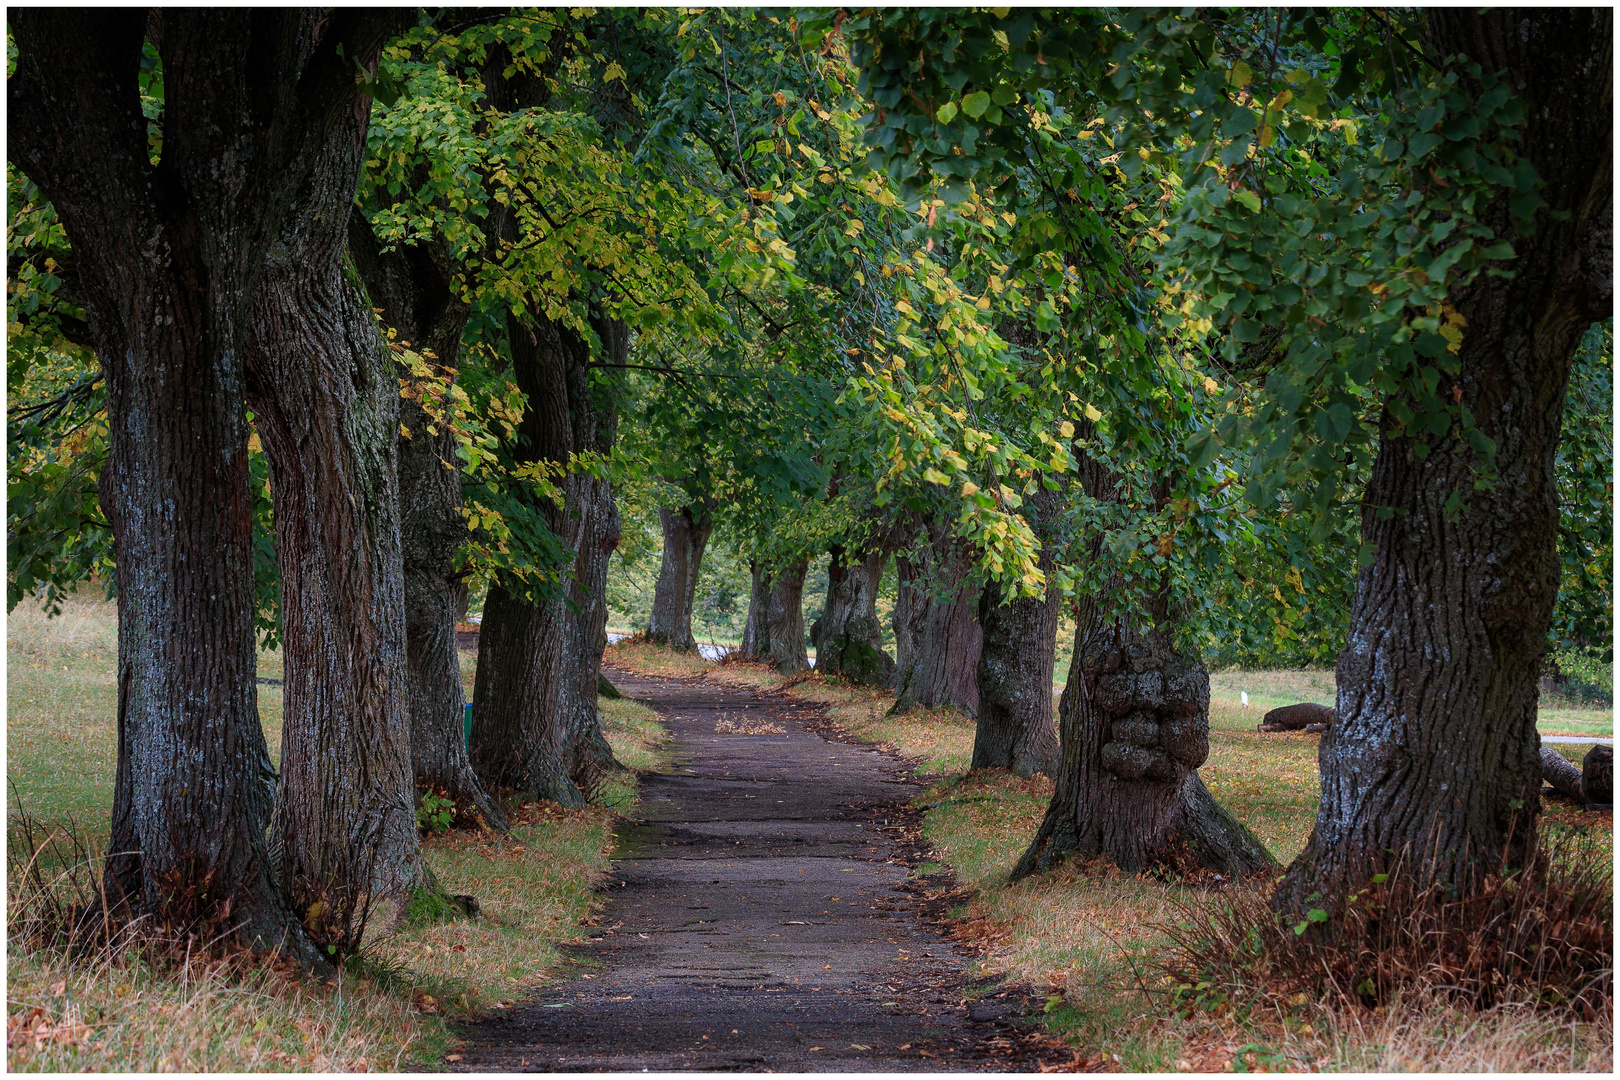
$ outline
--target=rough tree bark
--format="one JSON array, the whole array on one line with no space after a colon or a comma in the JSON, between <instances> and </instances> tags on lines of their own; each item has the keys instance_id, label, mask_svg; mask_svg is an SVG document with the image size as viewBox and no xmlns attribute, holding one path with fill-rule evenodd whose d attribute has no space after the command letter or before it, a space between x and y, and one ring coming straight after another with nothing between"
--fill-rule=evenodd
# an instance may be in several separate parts
<instances>
[{"instance_id":1,"label":"rough tree bark","mask_svg":"<svg viewBox=\"0 0 1620 1080\"><path fill-rule=\"evenodd\" d=\"M1428 16L1430 56L1463 55L1487 71L1504 70L1529 109L1517 149L1546 182L1533 237L1515 236L1506 191L1483 218L1515 246L1511 277L1483 277L1450 298L1466 321L1455 393L1496 445L1497 480L1491 491L1472 490L1479 460L1463 440L1442 437L1422 460L1388 415L1363 506L1362 537L1376 557L1358 576L1347 645L1338 662L1337 721L1321 742L1322 801L1312 837L1278 891L1278 903L1297 907L1319 892L1329 904L1383 864L1389 852L1410 849L1426 877L1465 889L1483 872L1520 861L1535 840L1541 770L1536 729L1537 676L1559 583L1554 459L1570 360L1586 327L1612 308L1612 13L1606 9L1432 10ZM1445 504L1454 491L1464 493L1466 508L1449 514Z\"/></svg>"},{"instance_id":2,"label":"rough tree bark","mask_svg":"<svg viewBox=\"0 0 1620 1080\"><path fill-rule=\"evenodd\" d=\"M344 271L345 226L365 145L370 99L362 97L332 129L272 252L253 298L245 350L246 394L269 466L281 584L285 687L280 789L271 831L281 877L316 944L350 948L362 926L352 917L363 904L392 898L401 912L408 892L427 883L417 836L405 678L405 636L396 455L399 392L394 360L372 311Z\"/></svg>"},{"instance_id":3,"label":"rough tree bark","mask_svg":"<svg viewBox=\"0 0 1620 1080\"><path fill-rule=\"evenodd\" d=\"M18 57L8 88L11 160L52 200L72 245L107 390L110 450L99 484L116 545L119 617L119 750L105 885L111 902L166 925L235 928L243 941L314 955L269 866L266 847L274 777L257 711L249 484L242 352L248 305L275 239L332 123L355 107L354 63L374 52L401 21L398 12L215 9L35 10L9 13ZM136 83L149 27L164 62L166 109L162 164L153 166Z\"/></svg>"},{"instance_id":4,"label":"rough tree bark","mask_svg":"<svg viewBox=\"0 0 1620 1080\"><path fill-rule=\"evenodd\" d=\"M611 484L607 479L578 469L569 474L565 488L571 534L568 543L576 552L569 595L572 607L564 625L562 707L567 735L566 759L571 777L587 791L601 772L618 766L605 734L598 702L602 656L607 644L606 582L610 558L619 541L621 524ZM573 451L608 456L612 451L618 434L614 375L593 373L596 367L570 366L567 375ZM599 363L623 365L629 355L629 328L621 321L598 316L591 323L603 350Z\"/></svg>"},{"instance_id":5,"label":"rough tree bark","mask_svg":"<svg viewBox=\"0 0 1620 1080\"><path fill-rule=\"evenodd\" d=\"M1053 720L1052 690L1061 595L1055 587L1040 599L1017 597L1005 603L1000 583L988 580L982 591L978 616L983 637L977 674L979 702L971 768L1004 768L1024 777L1039 772L1056 778L1059 760L1059 740ZM1042 546L1038 566L1050 579L1055 567L1053 548L1060 536L1054 519L1058 509L1058 493L1042 491L1025 503Z\"/></svg>"},{"instance_id":6,"label":"rough tree bark","mask_svg":"<svg viewBox=\"0 0 1620 1080\"><path fill-rule=\"evenodd\" d=\"M823 614L811 627L810 636L817 649L817 670L824 675L840 675L859 685L888 685L893 677L894 663L882 649L881 624L876 613L876 597L888 554L878 547L850 559L842 545L834 544L830 550L827 599Z\"/></svg>"},{"instance_id":7,"label":"rough tree bark","mask_svg":"<svg viewBox=\"0 0 1620 1080\"><path fill-rule=\"evenodd\" d=\"M649 621L648 637L677 649L692 650L696 648L691 625L697 582L703 556L714 522L707 506L695 502L679 509L661 508L659 512L664 537L662 559Z\"/></svg>"},{"instance_id":8,"label":"rough tree bark","mask_svg":"<svg viewBox=\"0 0 1620 1080\"><path fill-rule=\"evenodd\" d=\"M569 669L562 655L569 615L566 598L569 582L550 589L537 588L502 570L490 584L481 626L470 748L473 765L489 786L512 788L527 797L550 800L564 806L582 806L587 801L568 773L568 727L564 711L564 686ZM572 432L568 392L568 371L588 363L588 342L573 329L539 316L524 320L509 315L508 332L515 381L529 400L519 428L521 458L558 465L568 462ZM576 531L566 509L538 499L536 508L552 533L566 545Z\"/></svg>"},{"instance_id":9,"label":"rough tree bark","mask_svg":"<svg viewBox=\"0 0 1620 1080\"><path fill-rule=\"evenodd\" d=\"M770 643L768 614L773 575L768 563L758 559L750 559L751 583L749 606L738 652L740 658L747 660L766 659L770 653Z\"/></svg>"},{"instance_id":10,"label":"rough tree bark","mask_svg":"<svg viewBox=\"0 0 1620 1080\"><path fill-rule=\"evenodd\" d=\"M444 463L458 460L453 432L433 424L419 399L411 396L400 401L400 424L408 433L397 440L405 617L407 690L414 781L421 789L441 791L456 802L455 824L474 827L481 823L503 831L508 825L500 807L485 791L468 757L463 717L465 700L454 627L468 604L465 574L455 566L455 554L467 537L459 470ZM459 363L460 342L472 310L452 286L458 269L435 241L384 251L360 213L350 215L349 252L371 299L398 336L453 377Z\"/></svg>"},{"instance_id":11,"label":"rough tree bark","mask_svg":"<svg viewBox=\"0 0 1620 1080\"><path fill-rule=\"evenodd\" d=\"M1174 617L1165 581L1120 581L1119 586L1143 592L1143 612L1125 617L1110 612L1099 597L1084 598L1076 604L1075 652L1059 707L1061 755L1053 798L1037 834L1013 871L1012 880L1053 867L1068 855L1107 855L1128 873L1155 866L1181 871L1196 866L1238 877L1277 866L1263 845L1212 798L1196 771L1208 757L1209 675L1200 660L1177 649L1173 641ZM1119 498L1119 485L1106 469L1082 452L1079 472L1085 491L1100 499ZM1094 556L1102 549L1100 535L1089 541Z\"/></svg>"},{"instance_id":12,"label":"rough tree bark","mask_svg":"<svg viewBox=\"0 0 1620 1080\"><path fill-rule=\"evenodd\" d=\"M809 670L803 610L803 589L808 566L807 560L802 559L778 570L773 579L766 611L766 618L771 644L771 654L779 671L788 674Z\"/></svg>"},{"instance_id":13,"label":"rough tree bark","mask_svg":"<svg viewBox=\"0 0 1620 1080\"><path fill-rule=\"evenodd\" d=\"M930 523L928 527L929 544L921 564L903 558L899 563L899 591L894 617L896 641L895 712L952 705L974 715L980 705L977 679L982 633L977 618L980 587L969 548L952 534L948 524Z\"/></svg>"},{"instance_id":14,"label":"rough tree bark","mask_svg":"<svg viewBox=\"0 0 1620 1080\"><path fill-rule=\"evenodd\" d=\"M802 559L784 568L775 568L763 560L751 561L752 581L749 610L739 652L743 658L774 664L782 673L798 673L809 669L802 605L803 588L809 562Z\"/></svg>"}]
</instances>

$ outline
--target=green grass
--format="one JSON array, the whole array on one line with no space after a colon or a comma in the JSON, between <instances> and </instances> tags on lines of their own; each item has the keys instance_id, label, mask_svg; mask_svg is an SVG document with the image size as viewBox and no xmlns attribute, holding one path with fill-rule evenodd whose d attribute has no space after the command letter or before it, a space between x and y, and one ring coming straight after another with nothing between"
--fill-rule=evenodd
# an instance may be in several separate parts
<instances>
[{"instance_id":1,"label":"green grass","mask_svg":"<svg viewBox=\"0 0 1620 1080\"><path fill-rule=\"evenodd\" d=\"M569 963L557 946L580 936L601 901L592 887L609 866L614 822L636 802L635 772L657 767L667 735L651 710L628 700L599 702L616 757L632 771L603 778L596 805L581 811L507 802L510 836L456 832L423 838L424 858L448 891L477 897L482 918L410 926L368 942L361 959L334 985L271 969L235 970L213 963L156 967L133 954L111 962L8 943L8 1063L12 1069L42 1071L342 1071L433 1066L455 1042L446 1018L502 1008L561 973ZM116 762L116 610L93 594L80 593L56 620L19 606L8 624L8 817L20 807L47 823L73 820L92 843L106 842ZM279 761L281 688L259 686L259 705L272 755ZM281 656L263 653L259 675L281 678ZM465 650L460 656L469 692L477 656Z\"/></svg>"},{"instance_id":2,"label":"green grass","mask_svg":"<svg viewBox=\"0 0 1620 1080\"><path fill-rule=\"evenodd\" d=\"M1246 722L1251 731L1269 709L1302 702L1314 702L1330 706L1336 704L1336 682L1332 669L1304 670L1231 670L1213 673L1210 677L1213 715L1218 708L1234 726ZM1538 728L1542 734L1613 736L1613 708L1572 705L1553 696L1542 702L1538 717ZM1249 706L1241 704L1240 692L1249 694Z\"/></svg>"}]
</instances>

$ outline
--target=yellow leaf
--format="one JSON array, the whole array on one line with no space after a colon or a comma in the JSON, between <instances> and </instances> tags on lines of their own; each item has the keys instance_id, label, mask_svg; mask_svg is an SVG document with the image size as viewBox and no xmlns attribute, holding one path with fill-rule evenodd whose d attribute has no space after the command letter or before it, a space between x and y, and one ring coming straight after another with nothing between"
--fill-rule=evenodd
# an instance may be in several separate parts
<instances>
[{"instance_id":1,"label":"yellow leaf","mask_svg":"<svg viewBox=\"0 0 1620 1080\"><path fill-rule=\"evenodd\" d=\"M962 495L965 497L970 496L976 493L980 490L979 486L970 481L966 481L962 487Z\"/></svg>"},{"instance_id":2,"label":"yellow leaf","mask_svg":"<svg viewBox=\"0 0 1620 1080\"><path fill-rule=\"evenodd\" d=\"M1064 420L1059 425L1059 429L1064 438L1072 438L1075 430L1074 426L1071 421Z\"/></svg>"},{"instance_id":3,"label":"yellow leaf","mask_svg":"<svg viewBox=\"0 0 1620 1080\"><path fill-rule=\"evenodd\" d=\"M399 432L400 436L407 439L411 439L412 435L408 427L402 423L399 426Z\"/></svg>"},{"instance_id":4,"label":"yellow leaf","mask_svg":"<svg viewBox=\"0 0 1620 1080\"><path fill-rule=\"evenodd\" d=\"M1213 394L1219 392L1219 384L1211 378L1206 376L1203 384L1206 391Z\"/></svg>"},{"instance_id":5,"label":"yellow leaf","mask_svg":"<svg viewBox=\"0 0 1620 1080\"><path fill-rule=\"evenodd\" d=\"M1084 409L1085 416L1090 420L1095 422L1101 419L1103 414L1092 405L1087 404Z\"/></svg>"}]
</instances>

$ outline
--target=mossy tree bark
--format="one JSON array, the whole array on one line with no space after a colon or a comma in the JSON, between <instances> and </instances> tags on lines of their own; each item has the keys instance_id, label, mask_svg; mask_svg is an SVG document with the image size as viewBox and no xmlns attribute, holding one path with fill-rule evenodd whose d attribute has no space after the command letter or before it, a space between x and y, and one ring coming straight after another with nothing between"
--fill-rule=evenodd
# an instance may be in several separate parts
<instances>
[{"instance_id":1,"label":"mossy tree bark","mask_svg":"<svg viewBox=\"0 0 1620 1080\"><path fill-rule=\"evenodd\" d=\"M1348 643L1338 662L1337 722L1321 741L1322 802L1311 839L1280 888L1277 902L1299 908L1318 895L1330 906L1396 854L1409 850L1426 877L1466 889L1483 873L1522 861L1535 841L1541 771L1536 723L1539 669L1559 583L1555 457L1570 361L1591 321L1612 315L1612 13L1604 9L1434 10L1427 16L1430 55L1461 56L1488 71L1504 71L1529 109L1517 149L1546 182L1533 236L1516 236L1506 191L1483 218L1516 248L1508 277L1484 277L1454 292L1450 301L1466 321L1455 394L1495 444L1495 486L1474 491L1480 460L1462 439L1442 438L1421 458L1386 413L1379 451L1363 503L1362 536L1375 558L1357 579ZM1466 499L1463 509L1449 513L1445 504L1455 491Z\"/></svg>"},{"instance_id":2,"label":"mossy tree bark","mask_svg":"<svg viewBox=\"0 0 1620 1080\"><path fill-rule=\"evenodd\" d=\"M73 248L81 293L106 383L110 451L100 478L101 501L115 538L119 605L118 758L105 886L113 905L169 926L194 927L313 958L314 952L272 874L266 847L273 776L256 702L252 550L243 357L248 308L267 257L333 123L357 106L354 66L404 23L400 12L214 9L36 9L11 12L17 66L8 83L10 158L51 199ZM164 61L166 112L161 165L153 165L138 87L142 49L149 36Z\"/></svg>"},{"instance_id":3,"label":"mossy tree bark","mask_svg":"<svg viewBox=\"0 0 1620 1080\"><path fill-rule=\"evenodd\" d=\"M344 269L345 226L364 149L370 101L361 97L332 129L271 254L253 299L245 351L248 399L269 467L281 584L285 686L280 789L271 832L281 877L316 944L348 950L358 945L361 910L379 899L394 899L402 912L410 891L426 884L415 814L409 718L406 706L405 629L396 453L400 395L393 356L373 313Z\"/></svg>"}]
</instances>

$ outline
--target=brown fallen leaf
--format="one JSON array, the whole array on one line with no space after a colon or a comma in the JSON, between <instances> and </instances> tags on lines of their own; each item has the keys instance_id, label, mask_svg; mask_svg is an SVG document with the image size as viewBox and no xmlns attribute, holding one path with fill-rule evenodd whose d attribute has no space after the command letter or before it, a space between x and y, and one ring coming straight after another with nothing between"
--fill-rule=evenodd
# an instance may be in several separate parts
<instances>
[{"instance_id":1,"label":"brown fallen leaf","mask_svg":"<svg viewBox=\"0 0 1620 1080\"><path fill-rule=\"evenodd\" d=\"M460 1062L464 1057L460 1054L448 1054L445 1059L448 1062Z\"/></svg>"}]
</instances>

